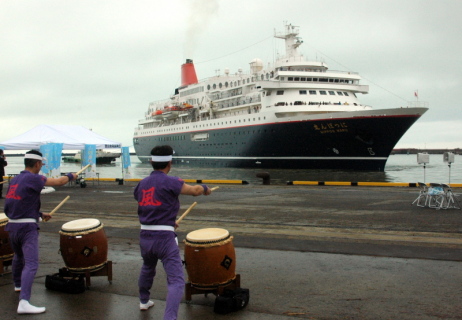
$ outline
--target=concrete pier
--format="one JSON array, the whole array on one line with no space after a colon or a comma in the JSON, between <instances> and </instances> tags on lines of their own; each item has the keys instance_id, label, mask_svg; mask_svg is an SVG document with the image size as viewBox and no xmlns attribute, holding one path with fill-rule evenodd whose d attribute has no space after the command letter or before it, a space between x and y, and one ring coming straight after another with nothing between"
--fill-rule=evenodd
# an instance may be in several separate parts
<instances>
[{"instance_id":1,"label":"concrete pier","mask_svg":"<svg viewBox=\"0 0 462 320\"><path fill-rule=\"evenodd\" d=\"M386 187L242 185L220 185L219 189L207 197L181 196L181 214L196 200L197 205L183 221L177 233L182 247L182 241L188 232L202 228L217 227L227 229L234 237L237 259L236 270L241 276L241 287L250 289L250 302L246 309L224 316L213 313L214 295L194 295L190 304L181 303L179 319L328 319L461 319L462 210L439 210L410 206L418 194L418 188ZM116 182L103 182L84 188L74 185L57 188L55 192L42 195L42 211L49 212L69 194L70 198L48 223L41 223L40 256L41 263L33 288L31 304L48 307L45 314L24 316L30 319L161 319L165 305L166 286L165 275L160 263L152 292L156 305L148 311L140 312L137 289L137 280L141 262L138 244L139 225L136 212L137 204L133 197L134 181L119 186ZM92 277L90 288L85 293L73 295L47 290L44 285L46 275L58 272L64 265L59 249L59 230L64 223L81 218L96 218L103 222L109 245L109 260L113 261L113 280L111 285L105 277ZM16 313L18 294L14 292L11 274L4 274L0 279L0 308L3 320L24 318Z\"/></svg>"}]
</instances>

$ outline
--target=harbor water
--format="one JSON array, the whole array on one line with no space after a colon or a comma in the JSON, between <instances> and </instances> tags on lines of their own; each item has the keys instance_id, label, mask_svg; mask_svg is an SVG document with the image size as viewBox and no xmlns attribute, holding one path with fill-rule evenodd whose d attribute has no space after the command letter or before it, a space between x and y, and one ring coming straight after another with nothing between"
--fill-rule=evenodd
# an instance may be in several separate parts
<instances>
[{"instance_id":1,"label":"harbor water","mask_svg":"<svg viewBox=\"0 0 462 320\"><path fill-rule=\"evenodd\" d=\"M391 155L388 160L384 172L361 172L334 170L319 170L273 169L266 170L238 168L200 168L175 165L169 175L179 176L184 179L204 180L208 179L229 180L243 180L253 184L260 184L262 179L255 177L258 172L269 172L272 184L284 184L288 181L335 181L358 182L419 182L462 183L462 156L455 154L455 161L450 166L444 162L442 154L431 154L429 163L425 166L418 164L416 155ZM120 158L113 163L106 165L97 165L97 170L100 178L122 178L122 168ZM145 178L152 170L151 166L140 162L136 156L131 156L132 170L132 178ZM7 156L8 165L5 169L7 174L16 174L24 169L23 158L19 156ZM63 163L61 165L61 172L75 172L81 169L81 163Z\"/></svg>"}]
</instances>

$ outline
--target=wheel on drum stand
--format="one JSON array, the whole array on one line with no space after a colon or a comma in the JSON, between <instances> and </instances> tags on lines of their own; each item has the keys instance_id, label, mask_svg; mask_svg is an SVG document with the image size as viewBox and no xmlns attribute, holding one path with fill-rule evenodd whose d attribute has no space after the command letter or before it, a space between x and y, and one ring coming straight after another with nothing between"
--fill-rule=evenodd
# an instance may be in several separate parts
<instances>
[{"instance_id":1,"label":"wheel on drum stand","mask_svg":"<svg viewBox=\"0 0 462 320\"><path fill-rule=\"evenodd\" d=\"M6 260L0 259L0 276L3 276L5 274L9 274L13 272L9 270L9 266L13 265L12 264L12 259Z\"/></svg>"},{"instance_id":2,"label":"wheel on drum stand","mask_svg":"<svg viewBox=\"0 0 462 320\"><path fill-rule=\"evenodd\" d=\"M108 280L109 283L112 284L112 279L113 275L112 268L112 261L108 260L101 269L94 271L89 271L89 270L81 272L77 272L70 270L67 268L61 268L59 271L60 275L65 276L84 276L85 278L85 285L87 290L90 289L91 283L91 277L100 276L107 276Z\"/></svg>"},{"instance_id":3,"label":"wheel on drum stand","mask_svg":"<svg viewBox=\"0 0 462 320\"><path fill-rule=\"evenodd\" d=\"M198 288L189 282L185 284L185 300L187 304L191 304L192 295L203 294L206 298L210 292L216 296L221 295L227 290L232 290L239 289L241 284L240 282L241 278L240 279L240 274L236 274L236 277L230 283L211 288Z\"/></svg>"}]
</instances>

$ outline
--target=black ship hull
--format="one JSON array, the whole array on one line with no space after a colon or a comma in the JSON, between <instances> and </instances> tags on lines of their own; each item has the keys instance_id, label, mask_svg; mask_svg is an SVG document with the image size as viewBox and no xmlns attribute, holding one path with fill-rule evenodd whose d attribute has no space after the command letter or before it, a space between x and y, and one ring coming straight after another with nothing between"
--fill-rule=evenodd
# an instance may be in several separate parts
<instances>
[{"instance_id":1,"label":"black ship hull","mask_svg":"<svg viewBox=\"0 0 462 320\"><path fill-rule=\"evenodd\" d=\"M167 144L172 146L175 151L173 162L192 166L213 167L313 169L331 169L369 171L384 171L386 162L393 148L403 135L420 116L420 113L388 116L364 116L315 120L292 121L213 129L193 132L187 131L134 138L134 148L141 162L149 161L150 150L157 145ZM193 140L193 134L203 133L207 138L202 140Z\"/></svg>"}]
</instances>

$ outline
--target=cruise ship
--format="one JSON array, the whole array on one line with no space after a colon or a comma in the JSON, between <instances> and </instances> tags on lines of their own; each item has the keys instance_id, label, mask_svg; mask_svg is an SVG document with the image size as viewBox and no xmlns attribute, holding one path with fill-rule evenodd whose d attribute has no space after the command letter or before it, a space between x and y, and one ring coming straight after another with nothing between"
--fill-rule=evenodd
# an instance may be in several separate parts
<instances>
[{"instance_id":1,"label":"cruise ship","mask_svg":"<svg viewBox=\"0 0 462 320\"><path fill-rule=\"evenodd\" d=\"M299 36L299 27L285 23L283 32L275 32L274 36L285 41L285 55L279 57L274 63L265 65L260 59L251 59L249 71L245 73L241 68L234 73L227 69L221 74L198 81L193 62L190 58L181 66L181 84L168 99L150 103L143 119L139 120L134 132L133 143L137 155L142 162L150 161L150 151L155 145L171 144L175 151L173 163L193 166L218 167L313 169L331 169L373 171L384 171L386 162L393 148L405 133L428 109L425 104L414 102L405 107L381 109L375 109L360 102L357 96L368 93L369 87L360 83L361 78L357 73L329 70L325 62L317 61L307 61L299 51L299 47L303 42Z\"/></svg>"}]
</instances>

